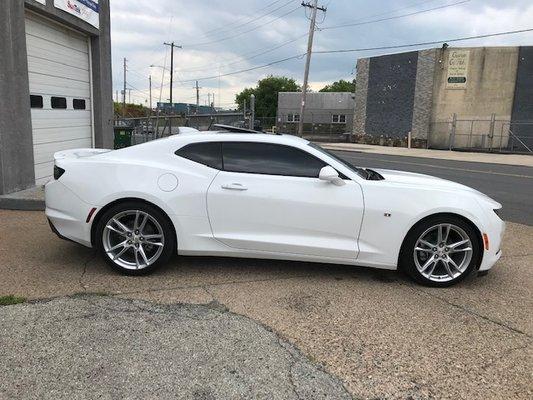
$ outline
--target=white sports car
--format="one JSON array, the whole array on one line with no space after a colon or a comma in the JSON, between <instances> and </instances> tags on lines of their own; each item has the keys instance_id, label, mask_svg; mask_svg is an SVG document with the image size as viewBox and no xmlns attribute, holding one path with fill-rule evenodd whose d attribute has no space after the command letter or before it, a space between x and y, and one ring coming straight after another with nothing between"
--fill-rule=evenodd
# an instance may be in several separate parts
<instances>
[{"instance_id":1,"label":"white sports car","mask_svg":"<svg viewBox=\"0 0 533 400\"><path fill-rule=\"evenodd\" d=\"M46 184L46 213L53 231L61 237L98 249L109 264L120 272L134 275L146 273L167 262L173 254L266 258L358 265L388 269L401 268L420 283L435 286L448 286L461 280L473 271L488 271L501 256L500 245L505 223L496 215L501 205L478 191L456 183L425 175L388 170L363 169L354 166L309 141L290 135L214 131L202 132L186 129L185 133L119 150L79 149L55 153L54 179Z\"/></svg>"}]
</instances>

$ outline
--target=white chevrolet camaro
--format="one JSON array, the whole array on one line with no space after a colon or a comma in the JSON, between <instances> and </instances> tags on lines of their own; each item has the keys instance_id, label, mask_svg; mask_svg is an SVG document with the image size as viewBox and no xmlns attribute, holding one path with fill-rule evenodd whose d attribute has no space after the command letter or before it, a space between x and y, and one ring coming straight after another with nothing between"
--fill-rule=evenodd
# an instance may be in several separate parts
<instances>
[{"instance_id":1,"label":"white chevrolet camaro","mask_svg":"<svg viewBox=\"0 0 533 400\"><path fill-rule=\"evenodd\" d=\"M61 237L98 249L107 262L118 271L133 275L147 273L167 262L173 254L265 258L357 265L394 270L401 268L420 283L435 286L448 286L461 280L473 271L488 271L501 256L500 245L505 223L496 215L501 205L480 192L457 183L425 175L389 170L360 169L306 140L290 135L213 131L200 132L187 129L185 133L119 150L79 149L55 153L54 179L46 184L46 213L53 231Z\"/></svg>"}]
</instances>

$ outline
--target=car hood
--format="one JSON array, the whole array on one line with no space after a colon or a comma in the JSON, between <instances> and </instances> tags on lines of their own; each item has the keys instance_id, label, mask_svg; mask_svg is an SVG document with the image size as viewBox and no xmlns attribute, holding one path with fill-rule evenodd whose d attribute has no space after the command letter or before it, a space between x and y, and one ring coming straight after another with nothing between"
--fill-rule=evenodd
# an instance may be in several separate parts
<instances>
[{"instance_id":1,"label":"car hood","mask_svg":"<svg viewBox=\"0 0 533 400\"><path fill-rule=\"evenodd\" d=\"M500 204L483 193L465 185L444 179L428 175L395 170L379 169L372 169L384 177L386 181L396 183L410 185L414 185L429 188L457 191L469 192L479 196L491 202L493 202L495 207L497 206L501 207Z\"/></svg>"}]
</instances>

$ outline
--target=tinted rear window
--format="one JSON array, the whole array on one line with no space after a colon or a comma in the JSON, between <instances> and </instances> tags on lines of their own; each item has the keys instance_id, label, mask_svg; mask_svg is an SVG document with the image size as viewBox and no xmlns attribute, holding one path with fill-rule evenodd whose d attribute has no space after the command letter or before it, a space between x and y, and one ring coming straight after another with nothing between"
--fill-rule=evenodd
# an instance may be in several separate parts
<instances>
[{"instance_id":1,"label":"tinted rear window","mask_svg":"<svg viewBox=\"0 0 533 400\"><path fill-rule=\"evenodd\" d=\"M190 144L176 151L176 155L207 166L217 169L222 169L222 165L221 144L217 142L206 142L204 143L198 143Z\"/></svg>"}]
</instances>

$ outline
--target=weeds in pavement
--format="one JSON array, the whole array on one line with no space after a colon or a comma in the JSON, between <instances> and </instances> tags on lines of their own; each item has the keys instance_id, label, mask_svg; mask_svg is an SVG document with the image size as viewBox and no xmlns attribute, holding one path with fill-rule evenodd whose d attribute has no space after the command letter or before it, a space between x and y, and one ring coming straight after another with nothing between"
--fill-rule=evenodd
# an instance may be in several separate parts
<instances>
[{"instance_id":1,"label":"weeds in pavement","mask_svg":"<svg viewBox=\"0 0 533 400\"><path fill-rule=\"evenodd\" d=\"M4 306L18 304L26 302L26 298L12 295L9 295L5 296L0 296L0 306Z\"/></svg>"}]
</instances>

